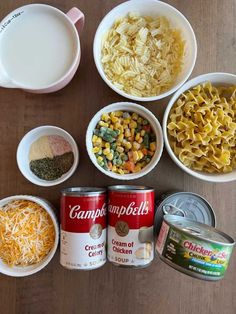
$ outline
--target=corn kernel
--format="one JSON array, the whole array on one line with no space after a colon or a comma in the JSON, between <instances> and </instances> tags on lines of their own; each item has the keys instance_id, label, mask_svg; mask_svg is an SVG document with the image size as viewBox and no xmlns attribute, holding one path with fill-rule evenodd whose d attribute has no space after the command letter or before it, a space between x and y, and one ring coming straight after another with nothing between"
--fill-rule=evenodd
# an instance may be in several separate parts
<instances>
[{"instance_id":1,"label":"corn kernel","mask_svg":"<svg viewBox=\"0 0 236 314\"><path fill-rule=\"evenodd\" d=\"M121 117L123 114L123 112L121 111L116 111L115 114L116 117Z\"/></svg>"},{"instance_id":2,"label":"corn kernel","mask_svg":"<svg viewBox=\"0 0 236 314\"><path fill-rule=\"evenodd\" d=\"M106 157L109 153L110 155L110 150L111 149L107 148L103 150L103 153Z\"/></svg>"},{"instance_id":3,"label":"corn kernel","mask_svg":"<svg viewBox=\"0 0 236 314\"><path fill-rule=\"evenodd\" d=\"M111 118L112 123L114 123L114 124L118 122L119 120L119 118L115 116Z\"/></svg>"},{"instance_id":4,"label":"corn kernel","mask_svg":"<svg viewBox=\"0 0 236 314\"><path fill-rule=\"evenodd\" d=\"M117 142L122 142L124 139L124 135L122 134L120 134L117 139Z\"/></svg>"},{"instance_id":5,"label":"corn kernel","mask_svg":"<svg viewBox=\"0 0 236 314\"><path fill-rule=\"evenodd\" d=\"M119 175L120 174L124 174L124 172L120 167L118 170Z\"/></svg>"},{"instance_id":6,"label":"corn kernel","mask_svg":"<svg viewBox=\"0 0 236 314\"><path fill-rule=\"evenodd\" d=\"M137 122L133 120L132 119L129 125L129 126L132 130L133 127L134 129L137 128Z\"/></svg>"},{"instance_id":7,"label":"corn kernel","mask_svg":"<svg viewBox=\"0 0 236 314\"><path fill-rule=\"evenodd\" d=\"M114 164L111 169L114 173L115 172L117 171L117 168Z\"/></svg>"},{"instance_id":8,"label":"corn kernel","mask_svg":"<svg viewBox=\"0 0 236 314\"><path fill-rule=\"evenodd\" d=\"M137 133L135 137L135 139L137 142L140 138L140 133Z\"/></svg>"},{"instance_id":9,"label":"corn kernel","mask_svg":"<svg viewBox=\"0 0 236 314\"><path fill-rule=\"evenodd\" d=\"M137 164L134 168L134 173L139 172L141 169L142 168L138 165Z\"/></svg>"},{"instance_id":10,"label":"corn kernel","mask_svg":"<svg viewBox=\"0 0 236 314\"><path fill-rule=\"evenodd\" d=\"M124 125L128 125L130 123L130 119L124 119L123 122Z\"/></svg>"},{"instance_id":11,"label":"corn kernel","mask_svg":"<svg viewBox=\"0 0 236 314\"><path fill-rule=\"evenodd\" d=\"M93 143L97 141L98 137L99 136L93 135L92 140Z\"/></svg>"},{"instance_id":12,"label":"corn kernel","mask_svg":"<svg viewBox=\"0 0 236 314\"><path fill-rule=\"evenodd\" d=\"M131 129L131 136L134 137L135 133L135 129Z\"/></svg>"},{"instance_id":13,"label":"corn kernel","mask_svg":"<svg viewBox=\"0 0 236 314\"><path fill-rule=\"evenodd\" d=\"M113 161L113 154L112 153L108 153L106 156L107 159L111 161L112 159Z\"/></svg>"},{"instance_id":14,"label":"corn kernel","mask_svg":"<svg viewBox=\"0 0 236 314\"><path fill-rule=\"evenodd\" d=\"M143 138L141 137L140 136L139 140L136 141L140 144L143 142Z\"/></svg>"},{"instance_id":15,"label":"corn kernel","mask_svg":"<svg viewBox=\"0 0 236 314\"><path fill-rule=\"evenodd\" d=\"M124 145L126 149L131 149L132 145L130 142L128 142Z\"/></svg>"},{"instance_id":16,"label":"corn kernel","mask_svg":"<svg viewBox=\"0 0 236 314\"><path fill-rule=\"evenodd\" d=\"M140 148L140 144L135 141L134 141L132 146L133 146L134 151L135 150L139 150Z\"/></svg>"},{"instance_id":17,"label":"corn kernel","mask_svg":"<svg viewBox=\"0 0 236 314\"><path fill-rule=\"evenodd\" d=\"M137 120L138 123L141 124L142 124L143 120L140 116Z\"/></svg>"},{"instance_id":18,"label":"corn kernel","mask_svg":"<svg viewBox=\"0 0 236 314\"><path fill-rule=\"evenodd\" d=\"M102 114L102 115L101 119L106 122L110 119L109 114L106 113Z\"/></svg>"},{"instance_id":19,"label":"corn kernel","mask_svg":"<svg viewBox=\"0 0 236 314\"><path fill-rule=\"evenodd\" d=\"M104 127L108 127L109 125L110 124L103 122L105 121L99 121L99 125Z\"/></svg>"},{"instance_id":20,"label":"corn kernel","mask_svg":"<svg viewBox=\"0 0 236 314\"><path fill-rule=\"evenodd\" d=\"M138 152L139 160L143 158L144 154L143 155L142 151L139 150Z\"/></svg>"},{"instance_id":21,"label":"corn kernel","mask_svg":"<svg viewBox=\"0 0 236 314\"><path fill-rule=\"evenodd\" d=\"M100 162L103 161L103 157L99 156L98 158L97 156L97 160Z\"/></svg>"},{"instance_id":22,"label":"corn kernel","mask_svg":"<svg viewBox=\"0 0 236 314\"><path fill-rule=\"evenodd\" d=\"M132 115L132 119L135 120L139 119L138 118L138 114L137 113L133 113Z\"/></svg>"},{"instance_id":23,"label":"corn kernel","mask_svg":"<svg viewBox=\"0 0 236 314\"><path fill-rule=\"evenodd\" d=\"M139 155L137 151L133 151L133 161L136 162L139 160Z\"/></svg>"},{"instance_id":24,"label":"corn kernel","mask_svg":"<svg viewBox=\"0 0 236 314\"><path fill-rule=\"evenodd\" d=\"M145 135L145 130L141 130L141 134L140 132L141 136L143 136Z\"/></svg>"},{"instance_id":25,"label":"corn kernel","mask_svg":"<svg viewBox=\"0 0 236 314\"><path fill-rule=\"evenodd\" d=\"M110 148L110 143L106 142L105 145L106 148Z\"/></svg>"},{"instance_id":26,"label":"corn kernel","mask_svg":"<svg viewBox=\"0 0 236 314\"><path fill-rule=\"evenodd\" d=\"M124 171L123 169L124 174L129 174L130 173L129 170L124 169Z\"/></svg>"},{"instance_id":27,"label":"corn kernel","mask_svg":"<svg viewBox=\"0 0 236 314\"><path fill-rule=\"evenodd\" d=\"M118 153L123 153L124 152L124 148L120 146L119 145L116 149Z\"/></svg>"},{"instance_id":28,"label":"corn kernel","mask_svg":"<svg viewBox=\"0 0 236 314\"><path fill-rule=\"evenodd\" d=\"M150 145L150 150L154 152L156 149L156 142L151 142Z\"/></svg>"},{"instance_id":29,"label":"corn kernel","mask_svg":"<svg viewBox=\"0 0 236 314\"><path fill-rule=\"evenodd\" d=\"M125 131L125 137L130 137L131 135L130 129L128 127Z\"/></svg>"},{"instance_id":30,"label":"corn kernel","mask_svg":"<svg viewBox=\"0 0 236 314\"><path fill-rule=\"evenodd\" d=\"M92 150L92 152L96 154L97 153L101 150L100 149L99 147L94 147Z\"/></svg>"}]
</instances>

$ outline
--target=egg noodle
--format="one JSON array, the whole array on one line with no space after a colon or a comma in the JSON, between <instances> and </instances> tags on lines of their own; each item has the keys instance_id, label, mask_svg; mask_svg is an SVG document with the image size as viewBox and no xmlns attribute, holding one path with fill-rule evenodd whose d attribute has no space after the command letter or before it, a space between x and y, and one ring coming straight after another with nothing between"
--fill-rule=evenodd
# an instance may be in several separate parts
<instances>
[{"instance_id":1,"label":"egg noodle","mask_svg":"<svg viewBox=\"0 0 236 314\"><path fill-rule=\"evenodd\" d=\"M8 266L28 266L40 262L49 252L52 248L55 240L55 231L53 223L48 213L40 206L32 201L24 200L17 200L11 202L0 208L0 257Z\"/></svg>"},{"instance_id":2,"label":"egg noodle","mask_svg":"<svg viewBox=\"0 0 236 314\"><path fill-rule=\"evenodd\" d=\"M125 17L117 19L112 27L103 39L102 48L102 57L101 61L103 65L104 71L107 77L118 89L122 90L131 95L142 97L156 96L172 87L178 75L181 71L184 52L184 43L180 31L170 27L169 22L165 17L158 17L140 16L135 13L130 13Z\"/></svg>"},{"instance_id":3,"label":"egg noodle","mask_svg":"<svg viewBox=\"0 0 236 314\"><path fill-rule=\"evenodd\" d=\"M230 172L236 167L236 86L226 87L217 87L213 86L208 81L191 89L182 94L172 108L170 112L167 126L170 145L176 155L184 165L195 170L211 173Z\"/></svg>"}]
</instances>

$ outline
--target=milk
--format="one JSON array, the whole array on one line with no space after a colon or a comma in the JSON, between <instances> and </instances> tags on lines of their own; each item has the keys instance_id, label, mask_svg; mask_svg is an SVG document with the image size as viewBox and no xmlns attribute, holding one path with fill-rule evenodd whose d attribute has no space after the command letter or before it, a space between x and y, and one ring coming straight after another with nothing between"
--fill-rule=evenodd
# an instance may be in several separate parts
<instances>
[{"instance_id":1,"label":"milk","mask_svg":"<svg viewBox=\"0 0 236 314\"><path fill-rule=\"evenodd\" d=\"M1 35L0 48L0 58L1 66L5 71L10 79L17 85L33 88L42 88L56 82L66 74L75 59L76 51L76 41L75 36L64 17L54 12L46 10L31 10L30 13L26 11L19 17L15 19L9 24Z\"/></svg>"}]
</instances>

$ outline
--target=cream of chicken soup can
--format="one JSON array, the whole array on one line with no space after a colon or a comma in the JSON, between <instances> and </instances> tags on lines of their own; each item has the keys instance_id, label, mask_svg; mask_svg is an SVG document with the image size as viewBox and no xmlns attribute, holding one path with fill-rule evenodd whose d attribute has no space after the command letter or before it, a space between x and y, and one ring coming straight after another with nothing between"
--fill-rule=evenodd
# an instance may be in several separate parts
<instances>
[{"instance_id":1,"label":"cream of chicken soup can","mask_svg":"<svg viewBox=\"0 0 236 314\"><path fill-rule=\"evenodd\" d=\"M79 187L62 190L61 201L61 233L60 264L66 268L78 270L89 270L98 268L105 264L106 260L106 190L101 188Z\"/></svg>"},{"instance_id":2,"label":"cream of chicken soup can","mask_svg":"<svg viewBox=\"0 0 236 314\"><path fill-rule=\"evenodd\" d=\"M152 261L154 257L154 244L153 233L154 211L154 191L152 188L141 186L118 185L108 187L108 241L107 256L109 261L118 266L122 266L138 268L148 266Z\"/></svg>"}]
</instances>

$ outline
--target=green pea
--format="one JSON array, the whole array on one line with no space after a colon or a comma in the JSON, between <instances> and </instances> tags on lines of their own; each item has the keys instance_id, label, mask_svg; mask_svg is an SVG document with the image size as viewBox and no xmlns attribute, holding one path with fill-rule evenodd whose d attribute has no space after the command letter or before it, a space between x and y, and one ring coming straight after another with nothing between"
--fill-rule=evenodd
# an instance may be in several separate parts
<instances>
[{"instance_id":1,"label":"green pea","mask_svg":"<svg viewBox=\"0 0 236 314\"><path fill-rule=\"evenodd\" d=\"M148 149L149 147L149 137L148 133L145 133L143 139L143 143L144 147Z\"/></svg>"},{"instance_id":2,"label":"green pea","mask_svg":"<svg viewBox=\"0 0 236 314\"><path fill-rule=\"evenodd\" d=\"M100 132L100 130L98 129L94 129L93 134L97 136L99 136Z\"/></svg>"},{"instance_id":3,"label":"green pea","mask_svg":"<svg viewBox=\"0 0 236 314\"><path fill-rule=\"evenodd\" d=\"M115 150L117 145L115 144L117 143L111 143L110 147L111 147L112 150Z\"/></svg>"},{"instance_id":4,"label":"green pea","mask_svg":"<svg viewBox=\"0 0 236 314\"><path fill-rule=\"evenodd\" d=\"M104 139L104 140L110 143L114 142L115 140L115 138L110 135L106 133L101 137Z\"/></svg>"},{"instance_id":5,"label":"green pea","mask_svg":"<svg viewBox=\"0 0 236 314\"><path fill-rule=\"evenodd\" d=\"M111 130L113 129L108 128L106 132L106 134L111 135L113 137L117 137L118 136L118 132L115 130Z\"/></svg>"}]
</instances>

